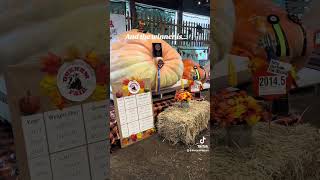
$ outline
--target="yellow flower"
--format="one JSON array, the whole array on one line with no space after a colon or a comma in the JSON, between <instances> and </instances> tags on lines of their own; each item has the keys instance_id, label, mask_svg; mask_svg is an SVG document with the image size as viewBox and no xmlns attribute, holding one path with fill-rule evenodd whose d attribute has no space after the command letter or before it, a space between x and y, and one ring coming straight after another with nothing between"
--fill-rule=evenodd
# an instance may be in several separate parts
<instances>
[{"instance_id":1,"label":"yellow flower","mask_svg":"<svg viewBox=\"0 0 320 180\"><path fill-rule=\"evenodd\" d=\"M144 88L140 88L139 93L144 93Z\"/></svg>"},{"instance_id":2,"label":"yellow flower","mask_svg":"<svg viewBox=\"0 0 320 180\"><path fill-rule=\"evenodd\" d=\"M123 85L122 89L124 96L128 96L129 94L128 85L124 86Z\"/></svg>"},{"instance_id":3,"label":"yellow flower","mask_svg":"<svg viewBox=\"0 0 320 180\"><path fill-rule=\"evenodd\" d=\"M86 56L86 62L89 63L94 69L99 63L100 65L100 60L98 56L94 51L90 51Z\"/></svg>"},{"instance_id":4,"label":"yellow flower","mask_svg":"<svg viewBox=\"0 0 320 180\"><path fill-rule=\"evenodd\" d=\"M247 110L247 109L244 105L240 104L236 105L233 109L233 117L236 118L240 118L242 114L246 112Z\"/></svg>"},{"instance_id":5,"label":"yellow flower","mask_svg":"<svg viewBox=\"0 0 320 180\"><path fill-rule=\"evenodd\" d=\"M137 139L142 139L142 133L138 133L137 135Z\"/></svg>"},{"instance_id":6,"label":"yellow flower","mask_svg":"<svg viewBox=\"0 0 320 180\"><path fill-rule=\"evenodd\" d=\"M48 75L46 75L42 80L40 83L40 85L41 89L44 93L49 94L53 91L57 91L57 83L56 76Z\"/></svg>"},{"instance_id":7,"label":"yellow flower","mask_svg":"<svg viewBox=\"0 0 320 180\"><path fill-rule=\"evenodd\" d=\"M257 125L257 123L261 118L261 117L255 114L251 115L246 119L246 121L250 126L254 126L256 123Z\"/></svg>"},{"instance_id":8,"label":"yellow flower","mask_svg":"<svg viewBox=\"0 0 320 180\"><path fill-rule=\"evenodd\" d=\"M92 99L97 100L95 101L104 100L107 98L106 86L97 85L95 91L93 92Z\"/></svg>"}]
</instances>

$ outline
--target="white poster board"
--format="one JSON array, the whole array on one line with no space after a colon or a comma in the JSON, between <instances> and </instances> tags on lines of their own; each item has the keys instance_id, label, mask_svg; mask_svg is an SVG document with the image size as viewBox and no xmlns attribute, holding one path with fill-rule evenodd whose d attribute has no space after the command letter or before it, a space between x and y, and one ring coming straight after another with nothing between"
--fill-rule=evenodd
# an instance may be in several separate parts
<instances>
[{"instance_id":1,"label":"white poster board","mask_svg":"<svg viewBox=\"0 0 320 180\"><path fill-rule=\"evenodd\" d=\"M151 136L155 131L154 117L153 110L152 95L150 91L149 92L151 84L149 79L141 80L140 83L134 80L130 81L127 86L127 84L119 83L115 83L112 85L113 89L113 95L117 117L118 128L120 132L120 137L121 147L126 147L137 142L147 138ZM145 90L149 89L148 91Z\"/></svg>"},{"instance_id":2,"label":"white poster board","mask_svg":"<svg viewBox=\"0 0 320 180\"><path fill-rule=\"evenodd\" d=\"M108 178L107 170L109 159L108 144L107 97L103 92L102 94L96 93L101 91L106 92L106 85L100 86L102 82L106 84L103 79L104 73L96 73L89 61L70 60L56 65L57 70L48 75L48 71L44 69L42 64L37 63L12 66L8 69L6 76L8 98L15 141L17 158L19 167L19 173L23 180L104 180ZM57 89L65 84L69 89ZM65 79L66 84L58 80ZM103 65L102 60L97 66ZM48 67L52 68L53 64Z\"/></svg>"}]
</instances>

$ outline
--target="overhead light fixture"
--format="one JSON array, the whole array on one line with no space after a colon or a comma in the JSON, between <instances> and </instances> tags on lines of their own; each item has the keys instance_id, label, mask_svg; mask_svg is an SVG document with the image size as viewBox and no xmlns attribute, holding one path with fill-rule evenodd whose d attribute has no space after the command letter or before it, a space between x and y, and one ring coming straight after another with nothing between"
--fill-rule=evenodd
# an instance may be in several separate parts
<instances>
[{"instance_id":1,"label":"overhead light fixture","mask_svg":"<svg viewBox=\"0 0 320 180\"><path fill-rule=\"evenodd\" d=\"M198 5L201 5L201 1L198 1Z\"/></svg>"}]
</instances>

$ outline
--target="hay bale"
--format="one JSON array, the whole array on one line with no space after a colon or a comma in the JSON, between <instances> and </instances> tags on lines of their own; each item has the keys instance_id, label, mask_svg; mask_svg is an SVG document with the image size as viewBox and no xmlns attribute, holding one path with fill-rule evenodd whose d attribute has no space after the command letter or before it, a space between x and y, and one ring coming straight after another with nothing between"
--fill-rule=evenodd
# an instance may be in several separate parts
<instances>
[{"instance_id":1,"label":"hay bale","mask_svg":"<svg viewBox=\"0 0 320 180\"><path fill-rule=\"evenodd\" d=\"M252 146L245 148L229 148L222 145L225 134L224 129L217 129L213 130L214 136L211 140L213 147L211 151L211 171L210 173L214 179L221 180L257 180L300 180L309 178L312 179L320 179L320 134L316 128L306 124L293 127L289 127L273 124L271 126L270 131L267 123L259 123L253 130L253 137L254 143Z\"/></svg>"},{"instance_id":2,"label":"hay bale","mask_svg":"<svg viewBox=\"0 0 320 180\"><path fill-rule=\"evenodd\" d=\"M196 136L202 131L208 127L208 123L210 118L210 103L206 101L190 101L190 108L180 108L178 104L168 108L164 111L159 114L157 123L158 133L167 140L175 144L181 141L186 144L194 144Z\"/></svg>"}]
</instances>

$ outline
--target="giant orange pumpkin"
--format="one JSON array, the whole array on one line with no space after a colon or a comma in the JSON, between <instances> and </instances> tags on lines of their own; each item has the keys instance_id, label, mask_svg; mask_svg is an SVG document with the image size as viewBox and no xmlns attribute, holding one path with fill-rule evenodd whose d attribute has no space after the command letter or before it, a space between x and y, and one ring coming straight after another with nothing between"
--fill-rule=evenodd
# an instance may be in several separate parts
<instances>
[{"instance_id":1,"label":"giant orange pumpkin","mask_svg":"<svg viewBox=\"0 0 320 180\"><path fill-rule=\"evenodd\" d=\"M142 79L145 78L150 78L151 82L152 88L155 88L157 79L157 74L158 68L157 63L153 55L153 43L161 43L162 47L162 52L164 65L160 70L160 87L162 88L174 85L181 79L183 71L183 64L180 56L178 52L167 43L164 40L152 38L152 34L148 33L142 33L135 29L119 35L116 39L111 42L110 59L110 75L111 83L114 82L120 81L124 79L133 77Z\"/></svg>"},{"instance_id":2,"label":"giant orange pumpkin","mask_svg":"<svg viewBox=\"0 0 320 180\"><path fill-rule=\"evenodd\" d=\"M288 17L288 13L283 9L277 6L276 4L269 0L262 1L242 0L234 0L236 23L233 42L232 54L249 57L250 60L255 61L259 61L258 59L267 60L267 54L264 47L259 46L259 42L263 39L263 35L266 33L270 34L271 45L273 42L275 50L277 48L275 44L278 44L278 53L280 43L277 36L273 23L280 25L284 35L288 49L287 50L287 54L284 55L286 60L295 65L297 69L301 69L307 61L313 49L313 33L305 27L298 24ZM251 62L254 64L258 65L257 70L268 64L265 63ZM305 48L304 45L304 40L306 40ZM304 36L304 30L307 35Z\"/></svg>"},{"instance_id":3,"label":"giant orange pumpkin","mask_svg":"<svg viewBox=\"0 0 320 180\"><path fill-rule=\"evenodd\" d=\"M183 79L193 80L191 79L193 79L192 75L193 77L192 71L195 71L195 67L198 71L200 76L200 80L203 81L205 81L209 76L205 69L197 63L195 62L191 59L184 59L183 62L184 66Z\"/></svg>"}]
</instances>

